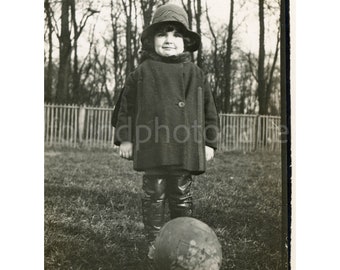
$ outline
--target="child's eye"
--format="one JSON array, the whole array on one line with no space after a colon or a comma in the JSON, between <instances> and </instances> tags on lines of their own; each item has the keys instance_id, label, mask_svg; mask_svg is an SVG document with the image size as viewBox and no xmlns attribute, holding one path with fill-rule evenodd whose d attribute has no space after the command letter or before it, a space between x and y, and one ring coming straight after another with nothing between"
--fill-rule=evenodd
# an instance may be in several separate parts
<instances>
[{"instance_id":1,"label":"child's eye","mask_svg":"<svg viewBox=\"0 0 340 270\"><path fill-rule=\"evenodd\" d=\"M178 37L182 37L184 36L180 33L177 32L173 34L175 35L173 36Z\"/></svg>"},{"instance_id":2,"label":"child's eye","mask_svg":"<svg viewBox=\"0 0 340 270\"><path fill-rule=\"evenodd\" d=\"M161 33L157 33L156 36L156 37L160 37L165 36L165 33L163 32L159 32Z\"/></svg>"}]
</instances>

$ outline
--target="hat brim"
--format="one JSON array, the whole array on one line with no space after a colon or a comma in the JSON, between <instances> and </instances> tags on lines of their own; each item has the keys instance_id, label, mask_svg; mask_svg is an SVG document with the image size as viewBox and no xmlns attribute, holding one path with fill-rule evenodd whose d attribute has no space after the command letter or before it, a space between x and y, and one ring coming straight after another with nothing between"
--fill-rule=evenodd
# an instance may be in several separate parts
<instances>
[{"instance_id":1,"label":"hat brim","mask_svg":"<svg viewBox=\"0 0 340 270\"><path fill-rule=\"evenodd\" d=\"M184 36L189 38L190 39L190 43L186 45L186 50L193 52L197 50L198 50L201 45L201 37L197 33L192 31L188 29L181 23L177 21L164 21L156 23L150 25L144 29L141 36L141 41L143 45L145 40L148 36L156 34L155 33L155 32L161 25L169 23L175 24L182 28Z\"/></svg>"}]
</instances>

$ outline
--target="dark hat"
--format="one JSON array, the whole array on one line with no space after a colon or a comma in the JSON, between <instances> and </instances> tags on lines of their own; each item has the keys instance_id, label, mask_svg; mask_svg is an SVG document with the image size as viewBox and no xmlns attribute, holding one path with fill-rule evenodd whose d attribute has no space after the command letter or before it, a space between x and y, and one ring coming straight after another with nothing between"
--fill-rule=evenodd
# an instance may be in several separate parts
<instances>
[{"instance_id":1,"label":"dark hat","mask_svg":"<svg viewBox=\"0 0 340 270\"><path fill-rule=\"evenodd\" d=\"M190 43L187 47L187 51L197 51L201 43L201 39L199 35L195 32L189 30L188 18L187 14L183 8L177 5L173 4L165 4L156 9L155 13L153 17L151 25L150 25L143 30L141 40L143 46L146 39L150 34L154 34L154 32L160 25L165 24L170 22L178 25L182 28L184 36L190 38Z\"/></svg>"}]
</instances>

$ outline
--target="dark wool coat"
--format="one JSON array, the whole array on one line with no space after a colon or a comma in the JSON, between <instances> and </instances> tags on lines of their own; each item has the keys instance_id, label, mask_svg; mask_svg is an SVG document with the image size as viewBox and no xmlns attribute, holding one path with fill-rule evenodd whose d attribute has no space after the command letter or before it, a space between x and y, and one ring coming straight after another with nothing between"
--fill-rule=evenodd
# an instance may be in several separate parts
<instances>
[{"instance_id":1,"label":"dark wool coat","mask_svg":"<svg viewBox=\"0 0 340 270\"><path fill-rule=\"evenodd\" d=\"M125 85L125 89L121 97L120 108L117 117L114 141L117 146L124 141L133 142L133 155L134 169L138 171L144 171L155 167L172 166L189 171L193 174L199 174L204 172L206 168L205 153L205 144L215 149L217 148L218 118L214 101L209 85L201 69L190 61L190 54L184 53L176 57L163 57L153 54L148 54L142 58L142 63L128 77Z\"/></svg>"}]
</instances>

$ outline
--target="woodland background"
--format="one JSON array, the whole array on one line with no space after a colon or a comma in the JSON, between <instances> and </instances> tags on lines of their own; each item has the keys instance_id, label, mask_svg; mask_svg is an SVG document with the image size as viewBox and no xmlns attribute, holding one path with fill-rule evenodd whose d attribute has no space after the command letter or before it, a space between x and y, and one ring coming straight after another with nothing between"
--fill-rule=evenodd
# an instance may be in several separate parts
<instances>
[{"instance_id":1,"label":"woodland background","mask_svg":"<svg viewBox=\"0 0 340 270\"><path fill-rule=\"evenodd\" d=\"M123 87L126 76L137 66L141 47L140 36L142 29L151 23L152 16L157 6L170 2L182 5L188 13L190 28L202 36L202 47L193 54L194 62L204 70L210 82L219 113L232 113L270 115L280 115L280 0L182 0L178 1L142 0L44 0L45 24L44 40L45 44L44 57L45 68L44 75L44 95L45 103L70 104L113 107Z\"/></svg>"}]
</instances>

